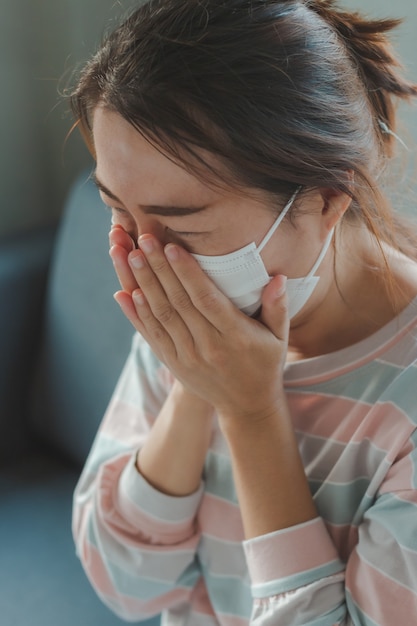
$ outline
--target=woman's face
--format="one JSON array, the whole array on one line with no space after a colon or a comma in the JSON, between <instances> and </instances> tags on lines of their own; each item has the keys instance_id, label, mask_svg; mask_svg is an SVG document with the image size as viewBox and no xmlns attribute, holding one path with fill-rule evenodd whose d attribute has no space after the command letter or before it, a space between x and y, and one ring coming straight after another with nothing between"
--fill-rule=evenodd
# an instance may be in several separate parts
<instances>
[{"instance_id":1,"label":"woman's face","mask_svg":"<svg viewBox=\"0 0 417 626\"><path fill-rule=\"evenodd\" d=\"M259 244L275 220L280 209L271 205L271 200L261 191L214 188L203 182L162 154L118 114L100 106L95 109L93 121L93 133L97 164L95 177L103 202L111 208L113 223L120 224L136 241L139 235L151 233L163 243L176 242L191 252L204 255L222 255L236 250L253 241ZM270 276L281 273L291 277L303 276L310 270L321 249L326 235L318 219L322 202L318 193L302 199L301 215L296 221L296 227L284 220L262 252L263 261Z\"/></svg>"}]
</instances>

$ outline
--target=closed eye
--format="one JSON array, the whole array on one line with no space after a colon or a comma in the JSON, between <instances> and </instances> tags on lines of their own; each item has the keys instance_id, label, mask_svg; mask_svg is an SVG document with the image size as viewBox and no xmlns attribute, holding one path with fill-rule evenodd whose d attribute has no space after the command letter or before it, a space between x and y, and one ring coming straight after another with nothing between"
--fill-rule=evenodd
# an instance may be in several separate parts
<instances>
[{"instance_id":1,"label":"closed eye","mask_svg":"<svg viewBox=\"0 0 417 626\"><path fill-rule=\"evenodd\" d=\"M200 235L203 233L192 232L180 231L175 231L168 228L167 227L167 231L175 236L180 237L190 237Z\"/></svg>"},{"instance_id":2,"label":"closed eye","mask_svg":"<svg viewBox=\"0 0 417 626\"><path fill-rule=\"evenodd\" d=\"M167 240L173 243L176 243L181 246L190 253L197 253L201 249L200 247L205 238L209 233L204 232L188 231L177 231L170 228L166 227Z\"/></svg>"},{"instance_id":3,"label":"closed eye","mask_svg":"<svg viewBox=\"0 0 417 626\"><path fill-rule=\"evenodd\" d=\"M112 206L107 208L111 209L110 210L122 215L129 215L127 211L126 210L119 207Z\"/></svg>"},{"instance_id":4,"label":"closed eye","mask_svg":"<svg viewBox=\"0 0 417 626\"><path fill-rule=\"evenodd\" d=\"M167 226L165 228L167 233L172 236L180 238L204 237L205 237L210 233L207 231L181 231L175 230Z\"/></svg>"},{"instance_id":5,"label":"closed eye","mask_svg":"<svg viewBox=\"0 0 417 626\"><path fill-rule=\"evenodd\" d=\"M112 213L112 212L116 212L120 214L127 214L127 212L126 210L119 207L109 205L103 201L103 206L106 211Z\"/></svg>"}]
</instances>

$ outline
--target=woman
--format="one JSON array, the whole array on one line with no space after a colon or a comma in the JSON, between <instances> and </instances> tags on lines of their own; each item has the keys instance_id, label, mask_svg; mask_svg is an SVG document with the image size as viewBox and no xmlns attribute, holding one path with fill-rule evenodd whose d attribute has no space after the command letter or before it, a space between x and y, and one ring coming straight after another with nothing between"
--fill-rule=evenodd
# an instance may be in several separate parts
<instances>
[{"instance_id":1,"label":"woman","mask_svg":"<svg viewBox=\"0 0 417 626\"><path fill-rule=\"evenodd\" d=\"M386 36L397 20L372 21L338 9L333 1L295 0L157 0L146 3L111 34L82 73L72 100L78 123L96 160L95 180L105 203L112 208L110 251L122 288L114 297L137 332L127 362L75 493L74 534L82 564L102 599L121 616L131 621L164 612L164 625L227 626L255 625L406 624L417 618L417 402L417 289L416 238L383 196L383 174L389 170L395 136L395 99L417 95L417 88L401 77Z\"/></svg>"}]
</instances>

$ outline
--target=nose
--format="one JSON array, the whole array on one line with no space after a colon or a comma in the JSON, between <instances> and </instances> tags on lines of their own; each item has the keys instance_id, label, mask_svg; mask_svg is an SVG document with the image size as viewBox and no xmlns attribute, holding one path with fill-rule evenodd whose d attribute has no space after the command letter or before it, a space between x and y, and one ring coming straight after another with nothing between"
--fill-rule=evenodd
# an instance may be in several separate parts
<instances>
[{"instance_id":1,"label":"nose","mask_svg":"<svg viewBox=\"0 0 417 626\"><path fill-rule=\"evenodd\" d=\"M164 243L165 233L165 229L161 223L158 220L150 218L147 216L143 218L136 221L135 227L136 240L141 236L145 234L150 234L163 243Z\"/></svg>"}]
</instances>

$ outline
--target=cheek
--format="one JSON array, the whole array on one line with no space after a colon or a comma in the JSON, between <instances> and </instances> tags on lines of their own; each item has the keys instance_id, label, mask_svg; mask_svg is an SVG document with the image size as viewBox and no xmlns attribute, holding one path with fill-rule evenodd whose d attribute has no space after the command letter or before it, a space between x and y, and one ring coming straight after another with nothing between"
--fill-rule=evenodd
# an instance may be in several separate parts
<instances>
[{"instance_id":1,"label":"cheek","mask_svg":"<svg viewBox=\"0 0 417 626\"><path fill-rule=\"evenodd\" d=\"M273 276L281 274L291 277L294 271L294 262L297 258L297 254L296 243L290 238L285 237L275 238L269 242L265 249L261 252L261 256L269 275Z\"/></svg>"},{"instance_id":2,"label":"cheek","mask_svg":"<svg viewBox=\"0 0 417 626\"><path fill-rule=\"evenodd\" d=\"M320 242L315 246L308 237L296 236L291 234L281 238L274 248L267 250L261 254L269 274L273 276L281 273L285 275L289 278L298 278L306 275L310 270L318 255Z\"/></svg>"}]
</instances>

